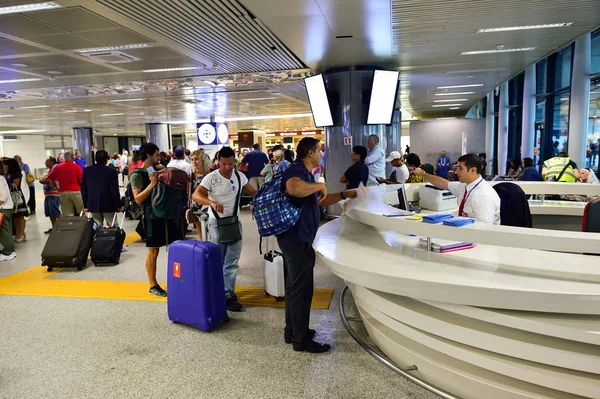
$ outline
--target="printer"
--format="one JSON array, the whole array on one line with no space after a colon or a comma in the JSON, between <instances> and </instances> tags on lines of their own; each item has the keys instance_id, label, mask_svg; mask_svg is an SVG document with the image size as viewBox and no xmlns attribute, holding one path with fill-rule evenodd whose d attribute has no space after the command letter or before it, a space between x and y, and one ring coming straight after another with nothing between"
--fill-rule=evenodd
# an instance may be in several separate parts
<instances>
[{"instance_id":1,"label":"printer","mask_svg":"<svg viewBox=\"0 0 600 399\"><path fill-rule=\"evenodd\" d=\"M419 186L419 206L425 209L436 211L440 211L457 208L458 207L457 198L450 191L438 188L430 184L429 184Z\"/></svg>"}]
</instances>

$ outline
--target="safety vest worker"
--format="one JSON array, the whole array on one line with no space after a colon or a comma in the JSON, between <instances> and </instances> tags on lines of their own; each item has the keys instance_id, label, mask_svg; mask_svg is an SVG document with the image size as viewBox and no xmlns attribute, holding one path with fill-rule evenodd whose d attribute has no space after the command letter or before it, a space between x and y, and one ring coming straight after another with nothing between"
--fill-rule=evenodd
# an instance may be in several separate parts
<instances>
[{"instance_id":1,"label":"safety vest worker","mask_svg":"<svg viewBox=\"0 0 600 399\"><path fill-rule=\"evenodd\" d=\"M571 159L567 156L558 156L544 161L542 173L544 180L550 181L569 182L573 183L577 181L576 168L575 170L571 163Z\"/></svg>"}]
</instances>

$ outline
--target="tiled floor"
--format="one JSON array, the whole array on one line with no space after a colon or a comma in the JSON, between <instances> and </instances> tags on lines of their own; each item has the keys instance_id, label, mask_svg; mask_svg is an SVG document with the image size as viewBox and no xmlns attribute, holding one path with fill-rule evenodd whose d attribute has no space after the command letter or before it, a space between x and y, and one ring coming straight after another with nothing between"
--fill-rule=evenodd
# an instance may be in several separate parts
<instances>
[{"instance_id":1,"label":"tiled floor","mask_svg":"<svg viewBox=\"0 0 600 399\"><path fill-rule=\"evenodd\" d=\"M312 326L318 331L317 340L333 344L332 352L319 355L293 352L283 341L283 308L247 307L246 312L231 314L232 321L209 334L185 326L172 324L167 318L165 303L158 302L63 298L59 297L0 296L0 398L194 398L323 398L430 398L434 397L401 378L378 363L362 350L347 333L340 322L337 305L343 282L318 262L315 271L315 286L336 289L329 310L312 310ZM96 268L91 265L83 271L66 270L47 278L146 282L144 263L146 249L142 243L136 243L121 257L121 264L115 267ZM0 264L0 278L38 265L49 221L39 213L27 224L27 241L17 246L17 259ZM262 285L262 259L258 252L258 238L248 209L244 209L242 219L246 228L238 285ZM162 250L159 259L159 281L166 281L166 254ZM134 231L133 222L127 222L126 231Z\"/></svg>"}]
</instances>

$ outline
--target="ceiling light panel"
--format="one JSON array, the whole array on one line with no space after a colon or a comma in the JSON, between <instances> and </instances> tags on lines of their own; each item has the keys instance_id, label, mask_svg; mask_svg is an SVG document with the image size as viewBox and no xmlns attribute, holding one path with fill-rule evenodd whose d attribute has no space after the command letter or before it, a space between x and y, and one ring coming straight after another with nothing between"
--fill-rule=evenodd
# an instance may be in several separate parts
<instances>
[{"instance_id":1,"label":"ceiling light panel","mask_svg":"<svg viewBox=\"0 0 600 399\"><path fill-rule=\"evenodd\" d=\"M436 105L431 106L433 107L454 107L461 106L464 104L438 104Z\"/></svg>"},{"instance_id":2,"label":"ceiling light panel","mask_svg":"<svg viewBox=\"0 0 600 399\"><path fill-rule=\"evenodd\" d=\"M532 51L536 49L536 47L526 47L524 48L502 49L485 50L471 51L461 52L460 55L481 55L485 54L502 53L521 52Z\"/></svg>"},{"instance_id":3,"label":"ceiling light panel","mask_svg":"<svg viewBox=\"0 0 600 399\"><path fill-rule=\"evenodd\" d=\"M530 30L551 28L555 28L568 27L574 24L574 22L568 22L564 23L545 24L535 25L516 26L510 27L488 28L478 30L477 33L489 33L511 31Z\"/></svg>"},{"instance_id":4,"label":"ceiling light panel","mask_svg":"<svg viewBox=\"0 0 600 399\"><path fill-rule=\"evenodd\" d=\"M0 131L0 134L10 134L29 133L34 133L43 132L46 130L28 129L25 129L21 130L12 130Z\"/></svg>"},{"instance_id":5,"label":"ceiling light panel","mask_svg":"<svg viewBox=\"0 0 600 399\"><path fill-rule=\"evenodd\" d=\"M54 2L41 2L39 3L28 4L0 7L0 15L7 14L21 13L59 8L62 6Z\"/></svg>"},{"instance_id":6,"label":"ceiling light panel","mask_svg":"<svg viewBox=\"0 0 600 399\"><path fill-rule=\"evenodd\" d=\"M177 68L169 68L157 69L143 70L144 73L151 73L162 72L181 71L201 69L203 68L201 67L181 67Z\"/></svg>"},{"instance_id":7,"label":"ceiling light panel","mask_svg":"<svg viewBox=\"0 0 600 399\"><path fill-rule=\"evenodd\" d=\"M485 86L482 84L467 84L463 85L445 86L438 87L438 89L444 89L461 88L476 87L480 87Z\"/></svg>"},{"instance_id":8,"label":"ceiling light panel","mask_svg":"<svg viewBox=\"0 0 600 399\"><path fill-rule=\"evenodd\" d=\"M131 45L127 45L117 46L107 47L91 48L76 50L80 53L100 52L103 51L113 51L126 50L133 49L146 48L150 46L147 44L133 44Z\"/></svg>"},{"instance_id":9,"label":"ceiling light panel","mask_svg":"<svg viewBox=\"0 0 600 399\"><path fill-rule=\"evenodd\" d=\"M20 107L20 109L29 109L44 108L48 108L51 106L47 105L38 105L36 106L32 106Z\"/></svg>"},{"instance_id":10,"label":"ceiling light panel","mask_svg":"<svg viewBox=\"0 0 600 399\"><path fill-rule=\"evenodd\" d=\"M144 98L134 98L132 99L123 99L113 100L109 101L112 103L127 102L142 101L146 99Z\"/></svg>"},{"instance_id":11,"label":"ceiling light panel","mask_svg":"<svg viewBox=\"0 0 600 399\"><path fill-rule=\"evenodd\" d=\"M4 80L0 80L0 84L18 83L29 82L39 81L44 80L41 78L30 78L26 79L22 79Z\"/></svg>"},{"instance_id":12,"label":"ceiling light panel","mask_svg":"<svg viewBox=\"0 0 600 399\"><path fill-rule=\"evenodd\" d=\"M450 102L464 101L468 101L468 99L464 99L465 98L461 99L450 99L438 100L434 100L435 103Z\"/></svg>"},{"instance_id":13,"label":"ceiling light panel","mask_svg":"<svg viewBox=\"0 0 600 399\"><path fill-rule=\"evenodd\" d=\"M475 94L475 92L456 92L454 93L438 93L434 95L437 96L446 96L463 95L468 95Z\"/></svg>"}]
</instances>

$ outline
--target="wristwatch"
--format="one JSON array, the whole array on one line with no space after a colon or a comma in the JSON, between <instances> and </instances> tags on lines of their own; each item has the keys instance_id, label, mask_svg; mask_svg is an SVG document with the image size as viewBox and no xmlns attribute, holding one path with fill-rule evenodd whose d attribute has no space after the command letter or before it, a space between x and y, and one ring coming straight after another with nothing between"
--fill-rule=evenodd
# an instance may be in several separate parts
<instances>
[{"instance_id":1,"label":"wristwatch","mask_svg":"<svg viewBox=\"0 0 600 399\"><path fill-rule=\"evenodd\" d=\"M345 200L346 198L345 193L344 195L344 191L340 192L339 194L342 200Z\"/></svg>"}]
</instances>

